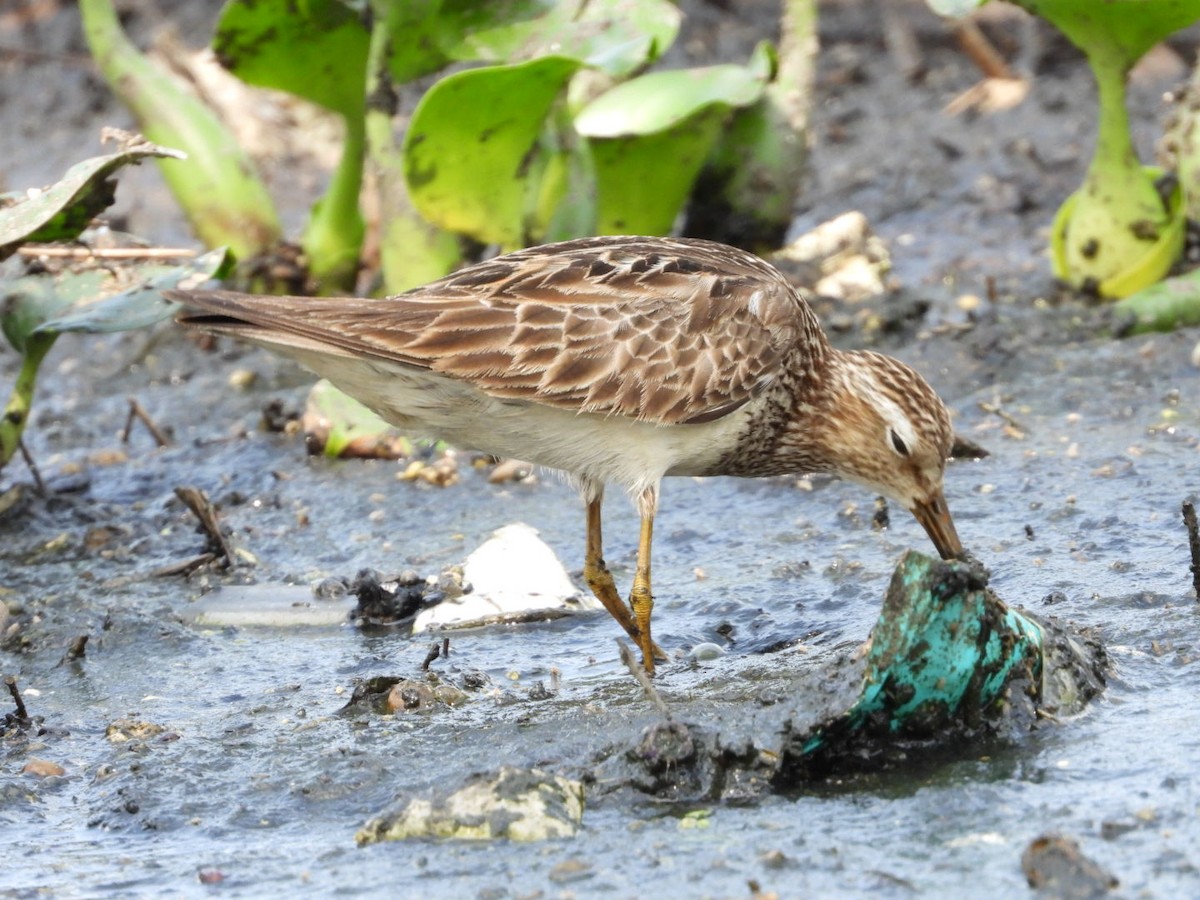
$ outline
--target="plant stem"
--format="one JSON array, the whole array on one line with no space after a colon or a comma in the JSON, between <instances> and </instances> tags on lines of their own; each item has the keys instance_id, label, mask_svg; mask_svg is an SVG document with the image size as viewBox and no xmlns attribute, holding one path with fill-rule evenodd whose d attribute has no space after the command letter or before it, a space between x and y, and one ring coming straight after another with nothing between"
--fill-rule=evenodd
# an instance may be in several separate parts
<instances>
[{"instance_id":1,"label":"plant stem","mask_svg":"<svg viewBox=\"0 0 1200 900\"><path fill-rule=\"evenodd\" d=\"M461 245L457 236L423 219L412 204L404 174L404 158L392 132L396 103L388 61L393 49L391 17L377 14L371 35L367 76L367 103L365 117L366 161L373 178L379 212L379 254L384 293L392 294L435 280L452 271L462 258Z\"/></svg>"},{"instance_id":2,"label":"plant stem","mask_svg":"<svg viewBox=\"0 0 1200 900\"><path fill-rule=\"evenodd\" d=\"M57 334L34 334L27 339L24 358L10 397L0 422L0 471L5 466L20 447L21 438L31 410L38 370L42 362L57 338Z\"/></svg>"},{"instance_id":3,"label":"plant stem","mask_svg":"<svg viewBox=\"0 0 1200 900\"><path fill-rule=\"evenodd\" d=\"M318 283L318 293L327 294L354 289L365 228L359 204L366 145L365 123L362 108L346 111L342 154L325 195L315 205L302 241L303 248L308 258L310 272Z\"/></svg>"},{"instance_id":4,"label":"plant stem","mask_svg":"<svg viewBox=\"0 0 1200 900\"><path fill-rule=\"evenodd\" d=\"M142 54L123 33L111 0L80 0L79 7L86 39L96 63L109 86L133 114L142 133L153 142L187 152L187 160L159 160L159 166L165 181L202 241L209 247L228 246L242 261L270 250L278 242L281 229L272 199L236 140L211 110Z\"/></svg>"},{"instance_id":5,"label":"plant stem","mask_svg":"<svg viewBox=\"0 0 1200 900\"><path fill-rule=\"evenodd\" d=\"M1118 49L1107 42L1099 41L1088 48L1087 57L1097 84L1099 111L1096 148L1067 225L1065 237L1065 271L1056 273L1076 286L1090 280L1098 284L1135 266L1152 246L1168 219L1166 209L1151 180L1139 162L1130 136L1125 84L1129 64Z\"/></svg>"}]
</instances>

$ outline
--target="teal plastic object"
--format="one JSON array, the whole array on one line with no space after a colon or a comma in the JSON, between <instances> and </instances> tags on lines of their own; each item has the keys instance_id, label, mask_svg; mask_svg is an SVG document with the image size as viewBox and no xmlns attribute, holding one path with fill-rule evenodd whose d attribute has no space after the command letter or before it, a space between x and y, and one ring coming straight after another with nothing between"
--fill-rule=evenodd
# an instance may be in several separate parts
<instances>
[{"instance_id":1,"label":"teal plastic object","mask_svg":"<svg viewBox=\"0 0 1200 900\"><path fill-rule=\"evenodd\" d=\"M987 571L977 562L942 562L911 551L906 554L892 577L878 623L872 631L860 696L840 717L815 729L801 746L800 755L810 754L864 730L918 738L934 736L954 722L969 725L1005 696L1010 680L1019 674L1039 685L1042 675L1045 632L1039 623L1007 605L987 589Z\"/></svg>"}]
</instances>

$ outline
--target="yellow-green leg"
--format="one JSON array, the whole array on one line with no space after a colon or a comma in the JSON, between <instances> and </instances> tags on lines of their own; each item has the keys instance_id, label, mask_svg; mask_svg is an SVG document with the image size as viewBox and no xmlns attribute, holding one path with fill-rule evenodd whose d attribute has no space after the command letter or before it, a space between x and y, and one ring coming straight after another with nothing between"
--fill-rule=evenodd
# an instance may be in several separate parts
<instances>
[{"instance_id":1,"label":"yellow-green leg","mask_svg":"<svg viewBox=\"0 0 1200 900\"><path fill-rule=\"evenodd\" d=\"M653 604L650 573L651 563L651 553L654 513L644 512L642 516L637 559L637 564L630 601L637 629L640 635L639 645L643 654L643 665L647 673L653 675L655 670L654 660L657 655L664 659L651 638L651 619Z\"/></svg>"},{"instance_id":2,"label":"yellow-green leg","mask_svg":"<svg viewBox=\"0 0 1200 900\"><path fill-rule=\"evenodd\" d=\"M629 607L617 591L614 579L603 560L601 514L601 500L597 498L587 503L587 533L584 578L593 593L606 609L646 654L646 645L642 638L642 632L630 611ZM665 660L669 657L650 641L652 656ZM639 548L639 573L641 569L642 554ZM652 661L647 670L653 672ZM637 591L637 582L635 577L635 594Z\"/></svg>"}]
</instances>

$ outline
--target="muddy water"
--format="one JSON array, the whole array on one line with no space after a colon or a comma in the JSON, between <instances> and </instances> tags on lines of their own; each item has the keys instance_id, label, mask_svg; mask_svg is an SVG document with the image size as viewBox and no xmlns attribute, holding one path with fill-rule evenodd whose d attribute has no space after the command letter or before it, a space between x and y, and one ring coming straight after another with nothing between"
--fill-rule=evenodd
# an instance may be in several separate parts
<instances>
[{"instance_id":1,"label":"muddy water","mask_svg":"<svg viewBox=\"0 0 1200 900\"><path fill-rule=\"evenodd\" d=\"M479 896L748 896L750 879L785 896L1024 896L1020 851L1043 831L1064 831L1120 879L1125 896L1173 897L1200 894L1200 732L1197 618L1178 504L1195 493L1200 419L1192 333L1114 343L1086 338L1087 309L1034 310L1034 297L1047 290L1040 231L1082 172L1091 126L1074 104L1089 93L1087 77L1068 57L1042 65L1032 99L1008 113L947 119L940 108L977 77L927 21L921 35L930 73L921 85L904 84L884 55L872 5L824 4L821 98L815 113L813 180L797 228L861 208L892 247L900 280L933 301L923 341L908 334L895 351L926 372L956 410L958 428L993 451L989 459L952 466L947 489L964 540L993 570L993 586L1006 600L1099 629L1115 665L1107 693L1081 717L1012 742L975 747L878 776L857 776L745 807L711 806L707 817L623 791L592 800L579 839L542 846L415 844L355 848L353 831L394 797L511 761L578 775L631 744L656 715L617 661L614 624L601 616L460 634L435 669L452 681L480 672L491 681L460 709L389 718L339 715L357 678L418 673L429 641L339 627L215 629L191 623L197 598L223 582L309 583L362 569L434 571L461 558L498 526L526 520L577 571L583 550L582 508L556 479L494 486L472 470L448 490L396 481L396 464L309 460L297 441L258 430L259 409L272 397L300 406L307 378L256 353L202 354L170 332L93 340L64 338L50 358L28 441L55 493L0 521L0 595L21 621L20 638L0 648L0 670L17 675L30 711L51 730L35 741L0 746L0 890L16 896L206 895L202 875L237 897L284 893ZM671 664L657 682L680 718L737 733L788 673L815 670L868 634L896 559L927 540L906 514L893 508L888 531L871 529L872 497L836 481L670 481L656 532L656 629L671 651L716 641L729 652L707 670ZM256 563L227 576L152 577L153 570L200 552L204 540L172 492L181 483L205 488ZM97 113L63 115L95 94L73 86L87 75L73 62L56 88L49 148L85 146ZM144 172L120 188L132 229L177 240L177 216ZM1181 74L1161 66L1135 82L1133 112L1139 147L1148 154L1165 92ZM630 506L613 496L606 515L607 556L623 583L631 576L637 524ZM161 451L137 428L128 446L118 439L132 393L177 440ZM1001 291L972 327L954 300L963 291L985 297L988 277ZM115 744L105 729L127 718L158 726L158 733ZM21 772L32 756L62 765L65 775L38 780ZM5 117L21 114L44 129L44 104L6 104ZM234 366L261 374L250 391L228 387ZM72 639L89 635L86 658L59 663ZM559 693L544 701L529 696L559 671ZM0 354L4 384L16 369L8 353ZM109 107L103 122L127 122Z\"/></svg>"},{"instance_id":2,"label":"muddy water","mask_svg":"<svg viewBox=\"0 0 1200 900\"><path fill-rule=\"evenodd\" d=\"M979 747L899 772L820 785L796 799L768 798L748 808L714 807L697 829L682 809L623 792L590 805L581 838L543 847L420 844L355 849L352 832L397 793L450 783L501 762L538 763L575 775L631 743L656 716L617 662L614 625L604 616L455 635L450 659L433 666L452 681L471 670L492 680L465 708L391 718L339 716L356 677L416 674L429 642L345 627L210 629L188 624L190 604L221 580L307 583L360 568L438 570L510 520L531 522L574 569L583 546L580 504L553 476L527 484L490 485L475 471L447 490L396 481L397 465L306 459L297 441L255 430L256 411L269 396L300 403L303 376L253 352L229 361L198 353L172 334L135 362L141 339L64 342L40 406L32 444L51 483L80 490L41 500L0 524L4 599L37 614L24 639L0 654L51 731L31 746L9 745L0 828L21 862L4 872L5 888L59 893L200 891L197 872L219 871L239 894L287 890L507 892L745 895L749 878L787 893L962 893L981 896L1021 892L1020 850L1046 829L1072 834L1133 893L1178 897L1197 888L1197 616L1178 506L1193 490L1199 426L1190 356L1194 334L1027 351L1020 365L990 369L992 385L951 398L961 430L993 450L991 458L952 466L948 489L964 540L993 568L993 587L1010 601L1098 628L1116 663L1108 693L1083 717L1010 744ZM884 533L871 529L872 497L835 481L669 481L656 544L656 621L663 646L682 651L703 640L723 643L729 654L704 671L676 662L658 684L686 720L736 731L776 673L822 665L834 648L867 635L895 559L926 539L901 510ZM185 481L208 490L257 564L227 577L151 578L149 571L198 551L203 541L171 491ZM960 340L935 339L909 348L913 362L967 384L977 376ZM118 439L126 393L133 391L179 443L159 451L139 432L124 449ZM631 508L616 496L609 501L609 555L620 577L629 577L637 525ZM106 739L105 727L126 717L159 725L163 733L121 744ZM60 763L67 774L38 782L19 773L31 755ZM257 388L241 393L224 386L233 365L263 372ZM552 700L529 700L529 690L559 670L562 687ZM58 664L71 637L90 634L86 659ZM1011 423L978 407L999 400ZM801 645L765 655L760 651L797 637ZM87 384L103 379L105 396L88 396Z\"/></svg>"}]
</instances>

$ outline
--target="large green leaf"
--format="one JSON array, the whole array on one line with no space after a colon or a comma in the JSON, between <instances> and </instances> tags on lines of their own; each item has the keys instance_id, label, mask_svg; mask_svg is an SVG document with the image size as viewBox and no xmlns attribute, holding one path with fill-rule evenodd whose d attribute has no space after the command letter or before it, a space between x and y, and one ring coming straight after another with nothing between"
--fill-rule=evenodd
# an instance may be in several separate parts
<instances>
[{"instance_id":1,"label":"large green leaf","mask_svg":"<svg viewBox=\"0 0 1200 900\"><path fill-rule=\"evenodd\" d=\"M425 94L412 117L404 142L406 180L414 205L430 222L481 241L511 247L520 246L537 203L536 189L544 159L538 147L546 122L568 79L579 67L578 61L552 55L517 65L488 67L457 73L441 80Z\"/></svg>"},{"instance_id":2,"label":"large green leaf","mask_svg":"<svg viewBox=\"0 0 1200 900\"><path fill-rule=\"evenodd\" d=\"M1115 304L1113 308L1119 323L1122 318L1129 319L1123 334L1139 334L1151 331L1169 331L1182 327L1192 327L1200 325L1200 270L1195 270L1184 275L1164 280L1149 286Z\"/></svg>"},{"instance_id":3,"label":"large green leaf","mask_svg":"<svg viewBox=\"0 0 1200 900\"><path fill-rule=\"evenodd\" d=\"M1175 31L1185 27L1200 19L1200 0L1013 0L1016 4L1054 24L1075 44L1089 56L1129 68L1153 46Z\"/></svg>"},{"instance_id":4,"label":"large green leaf","mask_svg":"<svg viewBox=\"0 0 1200 900\"><path fill-rule=\"evenodd\" d=\"M666 0L490 0L484 4L474 0L442 0L439 19L441 48L450 58L467 61L511 62L551 55L567 57L603 70L616 77L625 76L653 59L674 41L682 18L678 8Z\"/></svg>"},{"instance_id":5,"label":"large green leaf","mask_svg":"<svg viewBox=\"0 0 1200 900\"><path fill-rule=\"evenodd\" d=\"M591 141L591 146L597 180L598 204L596 234L660 235L669 233L691 190L697 176L716 141L728 116L728 107L708 106L664 132Z\"/></svg>"},{"instance_id":6,"label":"large green leaf","mask_svg":"<svg viewBox=\"0 0 1200 900\"><path fill-rule=\"evenodd\" d=\"M229 0L222 12L212 45L219 62L247 83L281 90L304 98L343 115L362 115L369 35L359 16L339 0Z\"/></svg>"},{"instance_id":7,"label":"large green leaf","mask_svg":"<svg viewBox=\"0 0 1200 900\"><path fill-rule=\"evenodd\" d=\"M56 277L48 275L28 275L0 285L0 329L16 351L23 354L29 352L30 337L47 321L78 303L82 303L101 295L111 279L109 273L101 269L91 269Z\"/></svg>"},{"instance_id":8,"label":"large green leaf","mask_svg":"<svg viewBox=\"0 0 1200 900\"><path fill-rule=\"evenodd\" d=\"M152 263L115 269L94 269L80 273L27 276L5 287L0 305L0 326L24 359L0 418L0 470L18 450L32 406L38 369L60 333L71 331L95 333L140 328L172 315L179 307L162 299L160 291L174 287L193 287L225 273L232 263L226 250L219 249L175 267Z\"/></svg>"},{"instance_id":9,"label":"large green leaf","mask_svg":"<svg viewBox=\"0 0 1200 900\"><path fill-rule=\"evenodd\" d=\"M177 287L194 287L225 272L229 264L228 251L220 248L178 265L167 265L157 262L121 267L115 272L98 268L56 275L26 275L1 287L0 325L11 344L20 352L25 352L32 336L75 332L97 333L130 330L147 326L168 317L178 310L178 305L162 300L161 291Z\"/></svg>"},{"instance_id":10,"label":"large green leaf","mask_svg":"<svg viewBox=\"0 0 1200 900\"><path fill-rule=\"evenodd\" d=\"M576 117L575 125L580 134L590 138L613 138L660 133L679 125L706 107L718 106L726 110L749 106L761 97L769 74L756 58L755 65L749 67L732 64L693 69L664 71L648 74L620 84L585 106Z\"/></svg>"},{"instance_id":11,"label":"large green leaf","mask_svg":"<svg viewBox=\"0 0 1200 900\"><path fill-rule=\"evenodd\" d=\"M438 44L438 40L442 21L440 0L371 0L371 8L376 18L375 30L381 27L387 29L390 47L387 62L392 78L401 84L437 71L451 61Z\"/></svg>"},{"instance_id":12,"label":"large green leaf","mask_svg":"<svg viewBox=\"0 0 1200 900\"><path fill-rule=\"evenodd\" d=\"M692 70L676 70L649 74L617 86L587 105L574 120L577 130L589 140L595 165L599 203L597 229L600 234L663 234L670 231L692 188L699 171L710 154L732 110L749 106L761 99L770 69L757 58L753 66L724 65Z\"/></svg>"},{"instance_id":13,"label":"large green leaf","mask_svg":"<svg viewBox=\"0 0 1200 900\"><path fill-rule=\"evenodd\" d=\"M184 153L147 143L132 146L119 152L82 161L69 169L62 179L47 189L0 209L0 260L8 257L23 243L73 240L84 230L92 218L110 205L114 200L115 182L110 176L116 169L149 157L184 158Z\"/></svg>"}]
</instances>

